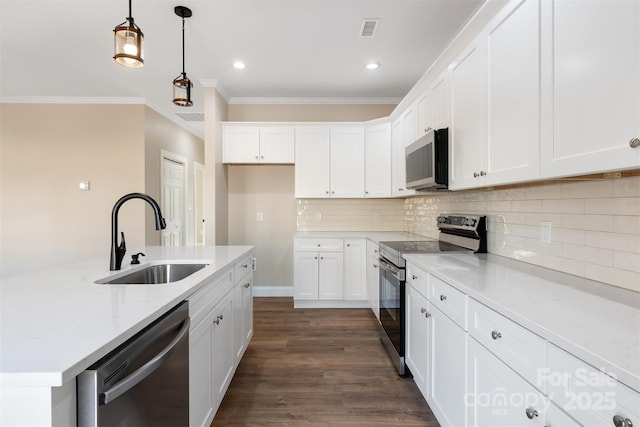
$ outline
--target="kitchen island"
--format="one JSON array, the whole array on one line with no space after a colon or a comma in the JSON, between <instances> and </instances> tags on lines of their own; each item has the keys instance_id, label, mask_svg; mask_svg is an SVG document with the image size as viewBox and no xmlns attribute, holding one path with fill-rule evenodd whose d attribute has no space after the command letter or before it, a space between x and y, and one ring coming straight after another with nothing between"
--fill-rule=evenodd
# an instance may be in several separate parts
<instances>
[{"instance_id":1,"label":"kitchen island","mask_svg":"<svg viewBox=\"0 0 640 427\"><path fill-rule=\"evenodd\" d=\"M253 246L214 246L208 247L147 247L141 250L146 254L142 264L158 261L201 262L209 265L179 282L157 285L103 285L94 282L121 272L110 272L107 258L95 259L5 279L0 282L0 425L62 425L75 419L75 377L81 372L134 335L170 309L234 266L236 262L252 254ZM133 268L127 264L121 268L123 272Z\"/></svg>"}]
</instances>

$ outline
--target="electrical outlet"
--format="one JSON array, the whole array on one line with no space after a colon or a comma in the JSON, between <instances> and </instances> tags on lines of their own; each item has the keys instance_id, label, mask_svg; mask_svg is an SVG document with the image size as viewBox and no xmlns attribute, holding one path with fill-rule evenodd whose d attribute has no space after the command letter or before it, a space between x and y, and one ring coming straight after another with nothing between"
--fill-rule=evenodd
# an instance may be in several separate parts
<instances>
[{"instance_id":1,"label":"electrical outlet","mask_svg":"<svg viewBox=\"0 0 640 427\"><path fill-rule=\"evenodd\" d=\"M264 218L263 212L257 212L256 216L256 220L259 222L261 222L265 219Z\"/></svg>"},{"instance_id":2,"label":"electrical outlet","mask_svg":"<svg viewBox=\"0 0 640 427\"><path fill-rule=\"evenodd\" d=\"M541 221L541 241L544 243L551 243L551 235L552 225L551 221Z\"/></svg>"}]
</instances>

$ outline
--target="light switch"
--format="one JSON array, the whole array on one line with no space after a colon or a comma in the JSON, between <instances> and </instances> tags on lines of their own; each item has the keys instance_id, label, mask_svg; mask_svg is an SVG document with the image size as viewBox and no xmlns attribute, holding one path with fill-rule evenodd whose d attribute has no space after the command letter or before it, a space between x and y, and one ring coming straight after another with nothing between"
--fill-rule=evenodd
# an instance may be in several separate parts
<instances>
[{"instance_id":1,"label":"light switch","mask_svg":"<svg viewBox=\"0 0 640 427\"><path fill-rule=\"evenodd\" d=\"M256 220L260 222L262 222L264 219L263 212L257 212L256 216Z\"/></svg>"},{"instance_id":2,"label":"light switch","mask_svg":"<svg viewBox=\"0 0 640 427\"><path fill-rule=\"evenodd\" d=\"M80 190L87 191L91 190L90 189L90 182L88 181L84 181L86 182L80 182L79 185Z\"/></svg>"}]
</instances>

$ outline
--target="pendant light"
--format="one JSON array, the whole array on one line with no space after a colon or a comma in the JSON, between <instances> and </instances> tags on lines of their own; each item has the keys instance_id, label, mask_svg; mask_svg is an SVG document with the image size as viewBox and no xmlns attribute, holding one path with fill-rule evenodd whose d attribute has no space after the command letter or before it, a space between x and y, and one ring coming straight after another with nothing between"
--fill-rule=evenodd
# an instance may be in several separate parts
<instances>
[{"instance_id":1,"label":"pendant light","mask_svg":"<svg viewBox=\"0 0 640 427\"><path fill-rule=\"evenodd\" d=\"M144 65L144 53L143 44L144 36L142 30L134 22L131 11L131 0L129 0L129 15L123 23L115 27L114 32L114 60L121 65L133 68L142 68Z\"/></svg>"},{"instance_id":2,"label":"pendant light","mask_svg":"<svg viewBox=\"0 0 640 427\"><path fill-rule=\"evenodd\" d=\"M194 86L188 78L185 71L185 53L184 30L184 24L185 18L188 18L192 16L192 12L189 8L182 6L176 6L174 10L176 14L182 18L182 73L173 80L173 103L179 106L188 107L193 105L191 98L191 88Z\"/></svg>"}]
</instances>

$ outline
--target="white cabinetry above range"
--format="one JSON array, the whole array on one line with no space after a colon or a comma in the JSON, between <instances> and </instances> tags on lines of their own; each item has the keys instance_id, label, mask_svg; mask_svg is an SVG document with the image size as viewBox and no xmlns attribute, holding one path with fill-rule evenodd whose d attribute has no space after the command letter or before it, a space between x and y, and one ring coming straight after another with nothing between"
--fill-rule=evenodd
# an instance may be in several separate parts
<instances>
[{"instance_id":1,"label":"white cabinetry above range","mask_svg":"<svg viewBox=\"0 0 640 427\"><path fill-rule=\"evenodd\" d=\"M247 126L231 124L224 124L223 129L223 163L253 164L294 164L294 128L290 126L265 125L259 126Z\"/></svg>"}]
</instances>

